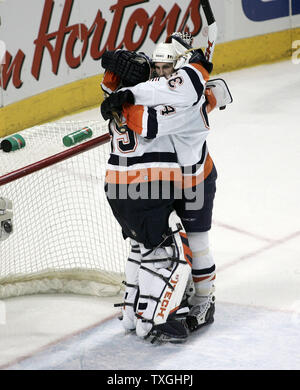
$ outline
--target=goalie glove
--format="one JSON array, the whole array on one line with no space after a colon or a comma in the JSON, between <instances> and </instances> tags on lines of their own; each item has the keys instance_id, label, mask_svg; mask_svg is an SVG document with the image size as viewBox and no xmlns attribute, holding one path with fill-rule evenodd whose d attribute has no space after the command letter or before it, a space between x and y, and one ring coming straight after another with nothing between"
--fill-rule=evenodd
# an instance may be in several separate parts
<instances>
[{"instance_id":1,"label":"goalie glove","mask_svg":"<svg viewBox=\"0 0 300 390\"><path fill-rule=\"evenodd\" d=\"M175 50L178 56L178 59L174 67L176 69L178 69L189 63L200 63L210 74L213 69L213 65L211 62L207 61L202 50L200 49L192 49L192 43L193 39L191 34L185 33L183 34L178 32L174 32L168 39L170 39Z\"/></svg>"},{"instance_id":2,"label":"goalie glove","mask_svg":"<svg viewBox=\"0 0 300 390\"><path fill-rule=\"evenodd\" d=\"M117 113L119 116L122 112L122 105L125 103L134 104L134 97L133 93L129 90L124 90L126 91L121 91L114 93L110 95L102 102L101 107L101 113L104 119L105 120L114 119L114 113Z\"/></svg>"},{"instance_id":3,"label":"goalie glove","mask_svg":"<svg viewBox=\"0 0 300 390\"><path fill-rule=\"evenodd\" d=\"M192 63L199 63L206 69L209 74L212 72L213 68L213 63L209 62L205 57L204 53L203 52L201 48L194 50L192 55L190 58L189 62Z\"/></svg>"},{"instance_id":4,"label":"goalie glove","mask_svg":"<svg viewBox=\"0 0 300 390\"><path fill-rule=\"evenodd\" d=\"M122 80L123 86L133 86L139 83L149 80L151 72L151 62L149 58L142 52L138 53L125 50L119 50L115 51L108 51L103 54L101 63L103 68L112 72L119 76Z\"/></svg>"},{"instance_id":5,"label":"goalie glove","mask_svg":"<svg viewBox=\"0 0 300 390\"><path fill-rule=\"evenodd\" d=\"M233 99L229 89L228 86L224 80L219 78L220 79L213 79L208 81L205 88L212 91L216 101L215 107L217 107L221 110L225 109L227 105L232 103Z\"/></svg>"},{"instance_id":6,"label":"goalie glove","mask_svg":"<svg viewBox=\"0 0 300 390\"><path fill-rule=\"evenodd\" d=\"M171 42L176 53L178 58L176 63L174 66L175 70L179 69L185 65L188 64L192 54L191 49L192 51L192 45L193 39L191 35L192 34L186 33L174 32L172 35L167 38L167 42Z\"/></svg>"}]
</instances>

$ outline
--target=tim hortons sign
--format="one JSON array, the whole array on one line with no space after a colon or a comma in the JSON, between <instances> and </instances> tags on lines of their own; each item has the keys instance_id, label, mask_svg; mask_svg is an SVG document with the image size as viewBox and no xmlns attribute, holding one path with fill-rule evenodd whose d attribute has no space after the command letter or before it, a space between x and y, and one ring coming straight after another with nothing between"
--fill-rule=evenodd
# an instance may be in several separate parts
<instances>
[{"instance_id":1,"label":"tim hortons sign","mask_svg":"<svg viewBox=\"0 0 300 390\"><path fill-rule=\"evenodd\" d=\"M94 61L99 60L106 50L114 50L122 48L129 50L139 50L149 40L155 43L160 39L163 33L169 34L175 31L188 31L194 36L198 34L202 27L202 21L200 13L201 0L191 0L183 10L178 4L185 4L185 1L174 1L173 5L168 0L168 12L161 4L156 8L147 0L117 0L109 9L111 13L109 20L103 17L103 7L95 11L95 17L93 23L89 26L83 23L69 24L75 0L65 0L58 23L52 20L54 8L58 6L55 0L45 0L40 20L37 24L36 35L32 40L33 50L33 55L31 59L20 49L13 54L9 52L9 46L6 51L2 74L2 87L5 91L11 82L15 88L21 88L23 84L22 70L25 59L30 62L28 67L32 76L38 81L44 63L43 59L46 51L50 55L51 61L49 72L59 76L60 62L65 61L68 67L74 69L80 67L85 57L89 55ZM56 25L55 31L48 31L50 26ZM75 54L75 45L80 54ZM107 38L105 43L104 34Z\"/></svg>"}]
</instances>

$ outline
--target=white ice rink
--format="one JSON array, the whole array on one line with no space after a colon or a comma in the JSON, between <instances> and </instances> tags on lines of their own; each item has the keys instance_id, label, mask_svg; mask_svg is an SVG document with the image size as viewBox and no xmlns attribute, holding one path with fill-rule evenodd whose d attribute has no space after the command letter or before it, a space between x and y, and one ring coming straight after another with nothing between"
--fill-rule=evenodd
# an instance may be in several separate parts
<instances>
[{"instance_id":1,"label":"white ice rink","mask_svg":"<svg viewBox=\"0 0 300 390\"><path fill-rule=\"evenodd\" d=\"M300 65L293 65L291 60L218 75L227 81L235 102L225 110L212 113L210 117L211 131L208 140L209 150L219 173L214 212L214 222L210 238L217 268L216 291L216 311L214 324L191 335L184 345L152 345L132 335L125 336L117 316L118 310L113 307L113 303L122 301L120 297L102 299L94 297L69 295L45 295L14 298L0 301L0 368L5 369L37 370L41 369L80 370L143 370L184 370L242 370L300 370L300 209L299 205L300 173ZM67 119L98 119L99 108L75 115Z\"/></svg>"}]
</instances>

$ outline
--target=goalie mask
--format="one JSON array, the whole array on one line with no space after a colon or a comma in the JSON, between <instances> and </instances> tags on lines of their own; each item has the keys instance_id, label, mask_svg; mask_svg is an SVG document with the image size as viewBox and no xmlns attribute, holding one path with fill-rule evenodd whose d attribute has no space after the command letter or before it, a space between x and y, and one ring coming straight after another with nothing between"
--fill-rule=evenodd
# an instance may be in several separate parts
<instances>
[{"instance_id":1,"label":"goalie mask","mask_svg":"<svg viewBox=\"0 0 300 390\"><path fill-rule=\"evenodd\" d=\"M192 62L200 63L210 74L213 68L213 64L211 62L207 61L201 49L192 48L193 36L189 33L185 33L175 32L166 38L166 43L161 43L157 45L153 53L152 61L154 62L168 63L172 63L174 70L177 70L188 64Z\"/></svg>"},{"instance_id":2,"label":"goalie mask","mask_svg":"<svg viewBox=\"0 0 300 390\"><path fill-rule=\"evenodd\" d=\"M158 44L154 50L152 59L153 63L167 63L172 64L172 69L171 73L176 70L182 67L189 62L189 60L192 54L188 51L191 47L191 43L193 39L190 34L184 34L176 32L171 35L172 36L167 37L166 42ZM168 71L163 75L167 77L169 75L170 71Z\"/></svg>"}]
</instances>

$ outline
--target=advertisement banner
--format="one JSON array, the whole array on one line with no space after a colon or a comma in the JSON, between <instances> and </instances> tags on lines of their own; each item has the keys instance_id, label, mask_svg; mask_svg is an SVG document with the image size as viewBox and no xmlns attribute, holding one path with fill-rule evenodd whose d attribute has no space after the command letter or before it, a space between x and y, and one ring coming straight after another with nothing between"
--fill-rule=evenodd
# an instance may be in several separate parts
<instances>
[{"instance_id":1,"label":"advertisement banner","mask_svg":"<svg viewBox=\"0 0 300 390\"><path fill-rule=\"evenodd\" d=\"M142 51L151 56L156 43L164 41L167 36L175 31L189 31L194 37L194 47L205 47L207 39L207 29L201 6L201 0L86 0L3 0L0 4L0 58L2 62L0 84L0 107L5 107L10 105L72 83L81 81L104 73L101 67L101 55L107 50L125 49L129 50ZM216 51L216 60L215 69L225 71L234 68L234 62L237 57L231 42L300 27L300 0L210 0L218 25L218 44L223 45L228 43L226 63L218 55L218 45ZM292 47L292 42L288 42L287 53Z\"/></svg>"},{"instance_id":2,"label":"advertisement banner","mask_svg":"<svg viewBox=\"0 0 300 390\"><path fill-rule=\"evenodd\" d=\"M101 57L105 50L114 50L122 48L130 50L140 50L151 54L155 44L159 41L165 39L166 35L176 30L189 29L193 35L199 36L202 26L202 21L200 13L200 0L182 1L168 1L161 5L159 1L124 0L110 1L84 0L26 0L26 2L18 0L11 0L0 5L2 21L0 32L1 39L6 43L7 49L3 70L2 87L4 91L4 106L49 89L87 77L103 73L100 63ZM17 14L14 9L20 10Z\"/></svg>"}]
</instances>

